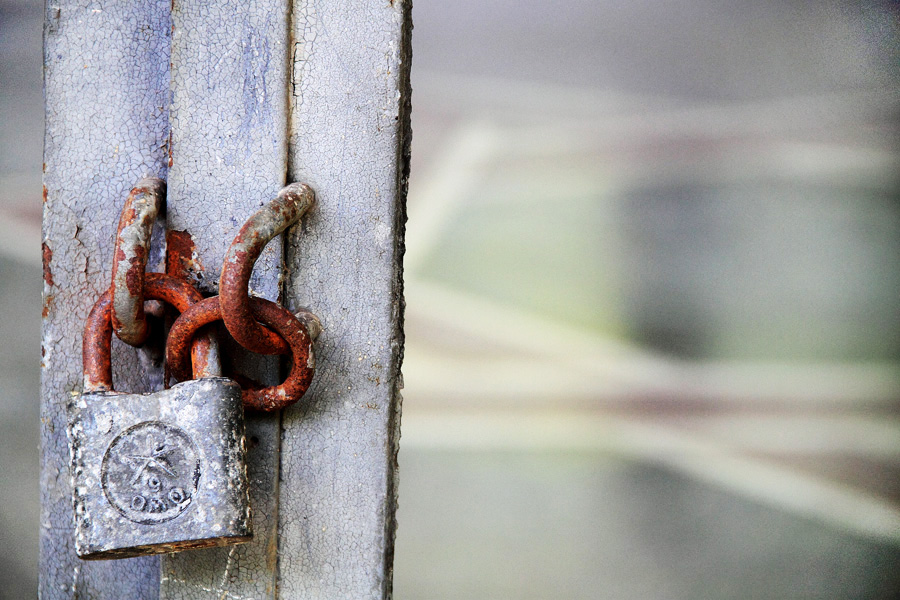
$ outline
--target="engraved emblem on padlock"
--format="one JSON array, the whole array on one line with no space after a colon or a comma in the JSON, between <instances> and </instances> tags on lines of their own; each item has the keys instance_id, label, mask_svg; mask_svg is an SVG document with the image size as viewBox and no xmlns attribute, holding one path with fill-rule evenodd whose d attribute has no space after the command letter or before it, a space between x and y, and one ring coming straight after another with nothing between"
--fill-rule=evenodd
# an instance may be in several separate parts
<instances>
[{"instance_id":1,"label":"engraved emblem on padlock","mask_svg":"<svg viewBox=\"0 0 900 600\"><path fill-rule=\"evenodd\" d=\"M228 378L204 376L219 370L208 362L210 353L199 348L194 362L195 376L201 376L156 393L128 394L112 391L110 361L112 294L107 292L97 301L86 324L83 345L84 371L84 392L68 401L68 429L75 514L75 549L82 559L109 559L247 542L252 538L248 485L246 470L243 410L240 385ZM163 275L148 273L144 288L145 297L179 303L181 311L200 296L187 282ZM197 295L184 301L185 294Z\"/></svg>"}]
</instances>

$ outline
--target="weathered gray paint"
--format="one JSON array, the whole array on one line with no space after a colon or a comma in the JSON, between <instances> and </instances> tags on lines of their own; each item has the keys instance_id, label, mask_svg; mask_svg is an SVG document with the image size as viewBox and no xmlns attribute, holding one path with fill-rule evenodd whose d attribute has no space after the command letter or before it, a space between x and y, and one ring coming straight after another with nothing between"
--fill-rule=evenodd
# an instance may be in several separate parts
<instances>
[{"instance_id":1,"label":"weathered gray paint","mask_svg":"<svg viewBox=\"0 0 900 600\"><path fill-rule=\"evenodd\" d=\"M158 585L158 559L154 557L87 563L77 558L73 547L74 533L64 409L70 391L81 389L81 328L95 298L109 286L113 239L120 210L131 187L144 175L165 177L169 95L169 0L100 3L81 0L47 2L45 26L45 94L46 98L44 239L45 249L44 317L42 333L41 470L40 595L46 600L60 598L118 599L152 597ZM146 359L146 353L115 342L113 348L115 382L120 391L145 391L161 381L161 370Z\"/></svg>"},{"instance_id":2,"label":"weathered gray paint","mask_svg":"<svg viewBox=\"0 0 900 600\"><path fill-rule=\"evenodd\" d=\"M196 255L206 274L200 285L209 292L216 291L223 258L238 229L256 209L274 198L285 182L287 162L287 90L288 4L283 0L234 1L211 3L204 0L174 0L173 7L171 143L172 159L168 180L169 228L189 231L196 246ZM174 554L163 558L160 597L172 600L233 598L276 598L279 414L247 414L247 434L251 442L248 453L254 540L246 545ZM282 257L280 241L268 245L257 263L250 289L272 300L278 299ZM269 383L278 378L278 359L268 359Z\"/></svg>"},{"instance_id":3,"label":"weathered gray paint","mask_svg":"<svg viewBox=\"0 0 900 600\"><path fill-rule=\"evenodd\" d=\"M324 329L316 344L317 375L302 403L286 411L283 419L279 586L282 598L386 598L390 593L393 551L397 444L399 436L402 293L401 265L409 136L410 3L404 0L325 2L298 0L293 8L292 99L289 179L308 182L317 193L317 202L289 241L288 262L292 267L286 296L293 308L306 306L322 319Z\"/></svg>"},{"instance_id":4,"label":"weathered gray paint","mask_svg":"<svg viewBox=\"0 0 900 600\"><path fill-rule=\"evenodd\" d=\"M402 334L401 259L409 133L409 2L295 3L289 24L286 3L271 1L212 6L199 0L175 1L172 59L172 167L169 175L168 228L190 231L207 276L201 287L213 292L224 252L239 224L283 185L290 155L290 180L308 181L317 192L317 204L291 236L285 301L293 308L306 305L322 318L325 328L316 345L317 377L307 397L285 414L280 490L276 457L279 443L276 416L249 416L250 472L256 542L230 550L199 550L166 559L161 587L155 558L83 564L71 551L72 523L62 407L67 391L79 388L81 326L94 297L107 286L113 232L124 196L140 175L165 175L168 94L169 1L118 6L49 7L46 53L48 110L45 239L54 255L50 263L54 283L46 285L48 312L44 327L42 592L45 598L223 598L380 598L389 596L393 547ZM126 390L148 389L160 372L139 367L139 353L115 343L116 382ZM277 294L280 249L276 243L263 254L251 285L256 293L272 298Z\"/></svg>"}]
</instances>

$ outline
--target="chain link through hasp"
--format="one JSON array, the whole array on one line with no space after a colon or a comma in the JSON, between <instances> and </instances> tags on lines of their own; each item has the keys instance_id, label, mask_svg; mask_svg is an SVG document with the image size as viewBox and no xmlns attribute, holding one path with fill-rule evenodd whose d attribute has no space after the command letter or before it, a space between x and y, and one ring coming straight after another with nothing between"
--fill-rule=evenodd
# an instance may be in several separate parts
<instances>
[{"instance_id":1,"label":"chain link through hasp","mask_svg":"<svg viewBox=\"0 0 900 600\"><path fill-rule=\"evenodd\" d=\"M291 354L289 375L282 384L266 387L244 377L242 396L245 408L266 411L275 411L291 405L302 397L312 381L315 365L312 343L322 328L318 317L303 309L296 315L276 303L249 295L249 280L256 261L264 248L273 238L298 221L314 202L314 192L307 185L296 183L283 188L275 199L251 216L237 234L225 257L219 285L220 295L206 298L185 279L169 274L145 273L149 253L152 228L164 201L166 186L159 178L143 178L130 192L120 217L114 251L111 286L95 303L85 325L83 347L85 392L113 389L109 342L113 331L122 341L138 347L147 340L149 327L144 312L144 300L149 299L167 302L181 312L170 329L166 343L166 359L170 374L176 381L217 375L210 359L215 353L214 341L209 334L198 331L206 325L222 319L229 334L246 350L264 354Z\"/></svg>"}]
</instances>

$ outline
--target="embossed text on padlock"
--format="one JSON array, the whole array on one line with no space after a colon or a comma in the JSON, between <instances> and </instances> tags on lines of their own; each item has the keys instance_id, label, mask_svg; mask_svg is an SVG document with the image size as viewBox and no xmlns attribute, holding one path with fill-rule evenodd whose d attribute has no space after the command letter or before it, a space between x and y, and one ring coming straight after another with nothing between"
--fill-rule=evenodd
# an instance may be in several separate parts
<instances>
[{"instance_id":1,"label":"embossed text on padlock","mask_svg":"<svg viewBox=\"0 0 900 600\"><path fill-rule=\"evenodd\" d=\"M70 397L67 406L69 421L68 430L75 515L75 550L82 559L112 559L247 542L252 536L246 468L243 413L240 387L234 381L220 377L203 377L178 384L167 390L149 394L124 394L113 391L109 366L111 296L108 291L96 303L86 326L83 347L85 364L84 393ZM144 288L146 298L172 300L160 286L182 287L190 284L164 275L150 274ZM194 355L205 361L207 357L200 351ZM199 376L208 371L201 367Z\"/></svg>"}]
</instances>

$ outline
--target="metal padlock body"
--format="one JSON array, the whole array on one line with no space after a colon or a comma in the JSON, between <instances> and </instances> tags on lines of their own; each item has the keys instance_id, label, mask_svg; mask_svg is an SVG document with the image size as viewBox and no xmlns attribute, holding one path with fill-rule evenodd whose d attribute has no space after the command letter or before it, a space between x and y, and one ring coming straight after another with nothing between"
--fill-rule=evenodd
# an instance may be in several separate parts
<instances>
[{"instance_id":1,"label":"metal padlock body","mask_svg":"<svg viewBox=\"0 0 900 600\"><path fill-rule=\"evenodd\" d=\"M76 524L75 549L82 559L112 559L239 543L252 539L248 483L246 470L243 411L240 386L228 378L208 377L180 383L167 390L146 394L125 394L107 390L72 396L68 403L68 431Z\"/></svg>"}]
</instances>

